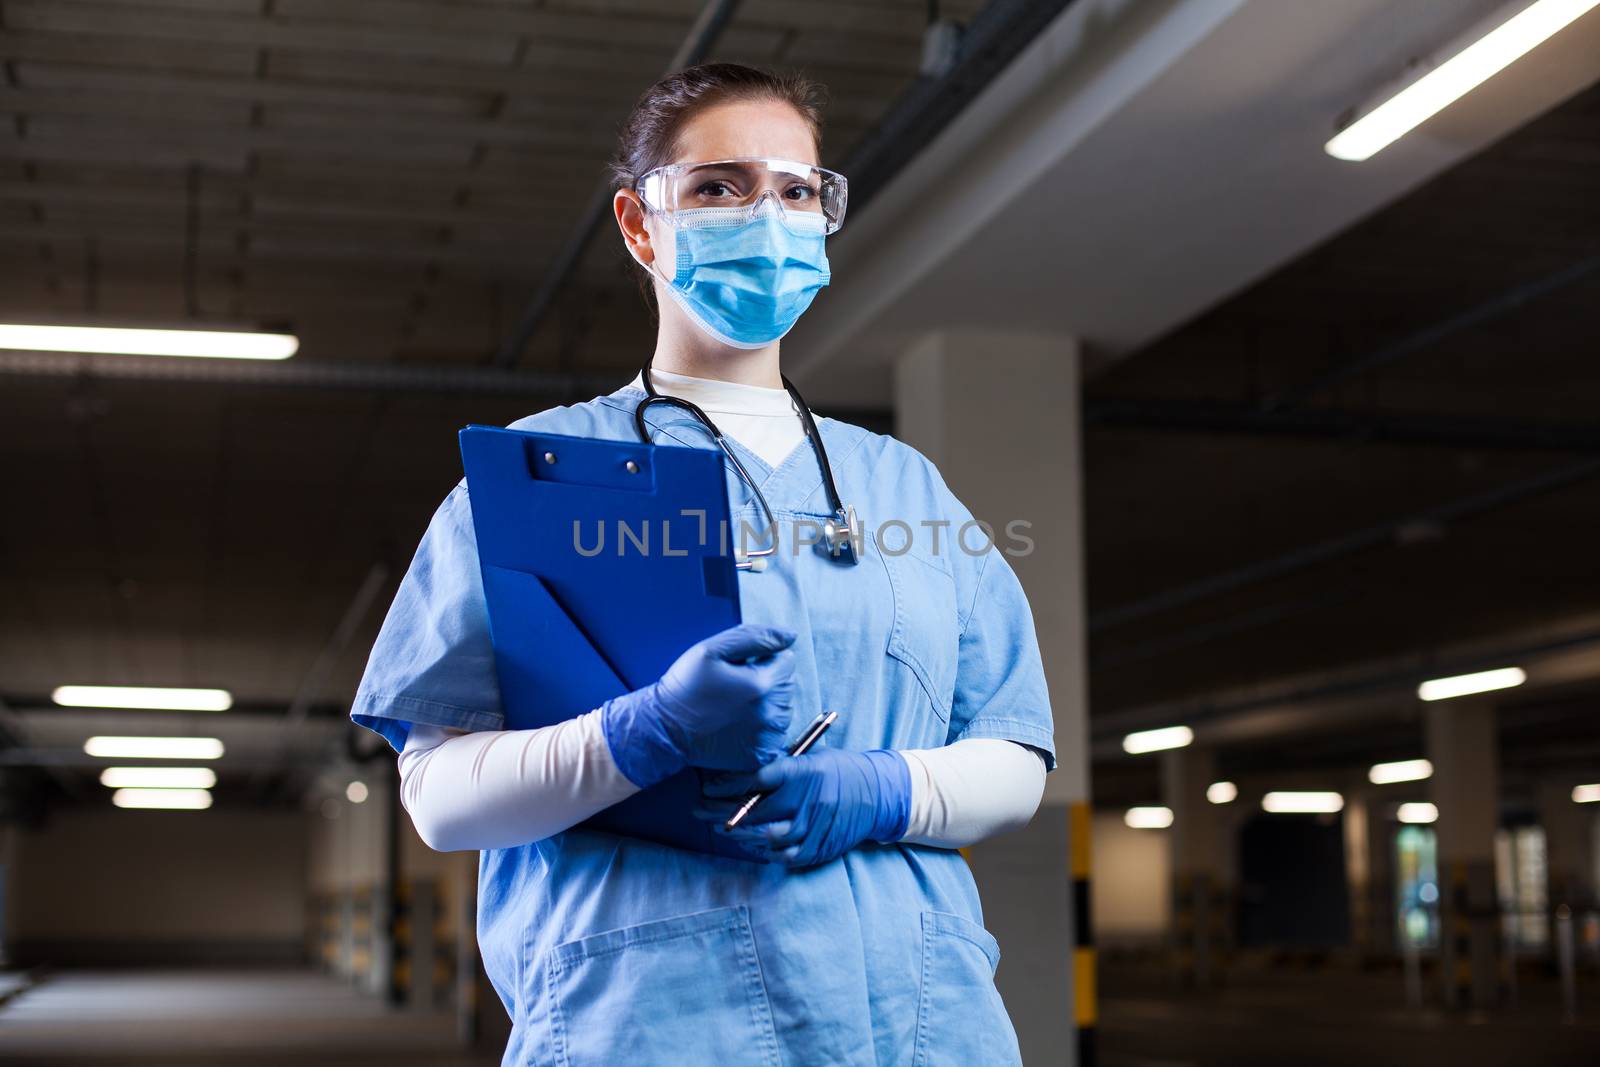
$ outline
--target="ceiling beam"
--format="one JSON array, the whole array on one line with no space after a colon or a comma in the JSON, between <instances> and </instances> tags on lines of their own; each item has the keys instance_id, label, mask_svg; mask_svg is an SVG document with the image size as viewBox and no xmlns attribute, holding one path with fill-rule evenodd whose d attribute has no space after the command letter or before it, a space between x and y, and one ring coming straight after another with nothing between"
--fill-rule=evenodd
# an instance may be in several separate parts
<instances>
[{"instance_id":1,"label":"ceiling beam","mask_svg":"<svg viewBox=\"0 0 1600 1067\"><path fill-rule=\"evenodd\" d=\"M1580 452L1600 451L1600 426L1592 422L1552 422L1537 420L1462 417L1421 412L1371 412L1316 409L1263 408L1249 405L1127 398L1086 399L1083 420L1091 426L1146 429L1171 432L1282 436L1372 443L1437 445L1464 448Z\"/></svg>"},{"instance_id":2,"label":"ceiling beam","mask_svg":"<svg viewBox=\"0 0 1600 1067\"><path fill-rule=\"evenodd\" d=\"M26 755L30 750L30 735L23 718L9 707L4 701L0 699L0 730L11 743L10 747L0 745L0 763L29 765L35 762L22 758L12 758L19 754ZM69 796L82 796L84 791L81 779L59 764L41 764L47 772L63 789Z\"/></svg>"}]
</instances>

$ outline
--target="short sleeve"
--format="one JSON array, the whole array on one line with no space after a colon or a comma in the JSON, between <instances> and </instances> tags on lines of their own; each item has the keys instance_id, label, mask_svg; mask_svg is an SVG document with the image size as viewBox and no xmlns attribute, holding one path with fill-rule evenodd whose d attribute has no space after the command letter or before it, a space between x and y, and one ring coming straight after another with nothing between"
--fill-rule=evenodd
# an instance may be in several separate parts
<instances>
[{"instance_id":1,"label":"short sleeve","mask_svg":"<svg viewBox=\"0 0 1600 1067\"><path fill-rule=\"evenodd\" d=\"M436 511L394 598L374 645L352 706L351 717L356 724L380 733L398 751L404 747L412 722L470 730L496 730L504 725L469 499L463 482L450 493Z\"/></svg>"},{"instance_id":2,"label":"short sleeve","mask_svg":"<svg viewBox=\"0 0 1600 1067\"><path fill-rule=\"evenodd\" d=\"M1030 606L1016 575L999 550L992 548L981 557L972 604L959 640L958 664L949 735L950 742L971 738L1009 739L1037 749L1044 755L1047 769L1055 768L1052 713Z\"/></svg>"}]
</instances>

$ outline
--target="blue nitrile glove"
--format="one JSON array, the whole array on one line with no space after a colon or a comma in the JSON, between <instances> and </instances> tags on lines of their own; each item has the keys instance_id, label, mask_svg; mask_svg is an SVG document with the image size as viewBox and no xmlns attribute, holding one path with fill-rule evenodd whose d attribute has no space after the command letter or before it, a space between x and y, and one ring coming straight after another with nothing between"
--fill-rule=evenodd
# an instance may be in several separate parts
<instances>
[{"instance_id":1,"label":"blue nitrile glove","mask_svg":"<svg viewBox=\"0 0 1600 1067\"><path fill-rule=\"evenodd\" d=\"M657 682L606 702L601 708L603 733L616 764L630 781L644 789L691 765L722 770L751 770L782 754L790 718L793 689L794 653L788 649L797 635L775 627L744 624L729 628L688 648Z\"/></svg>"},{"instance_id":2,"label":"blue nitrile glove","mask_svg":"<svg viewBox=\"0 0 1600 1067\"><path fill-rule=\"evenodd\" d=\"M821 748L796 757L784 756L748 774L706 775L702 784L703 801L697 816L725 822L752 791L767 794L733 831L720 831L735 839L752 857L796 868L825 864L865 841L891 842L901 839L908 827L912 783L905 759L891 749L854 752Z\"/></svg>"}]
</instances>

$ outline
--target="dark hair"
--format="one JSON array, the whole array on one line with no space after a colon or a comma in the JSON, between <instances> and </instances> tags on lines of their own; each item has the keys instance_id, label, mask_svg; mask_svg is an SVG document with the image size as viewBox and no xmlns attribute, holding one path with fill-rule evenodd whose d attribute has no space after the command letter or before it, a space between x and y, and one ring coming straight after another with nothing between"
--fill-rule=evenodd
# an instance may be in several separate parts
<instances>
[{"instance_id":1,"label":"dark hair","mask_svg":"<svg viewBox=\"0 0 1600 1067\"><path fill-rule=\"evenodd\" d=\"M800 75L777 75L764 70L733 63L706 63L692 66L662 78L643 92L619 132L617 151L608 165L615 187L633 189L642 175L672 160L678 149L678 137L688 120L700 110L728 101L769 99L789 104L806 122L819 149L821 140L821 114L825 93L820 85ZM629 256L624 256L626 268L634 273L646 305L656 313L652 275Z\"/></svg>"},{"instance_id":2,"label":"dark hair","mask_svg":"<svg viewBox=\"0 0 1600 1067\"><path fill-rule=\"evenodd\" d=\"M823 87L800 75L780 75L735 63L704 63L667 75L643 92L620 131L617 151L610 163L610 173L618 188L634 188L641 175L672 160L678 148L678 137L687 120L703 108L734 100L768 99L790 104L807 123L819 147L821 138L821 114L824 98Z\"/></svg>"}]
</instances>

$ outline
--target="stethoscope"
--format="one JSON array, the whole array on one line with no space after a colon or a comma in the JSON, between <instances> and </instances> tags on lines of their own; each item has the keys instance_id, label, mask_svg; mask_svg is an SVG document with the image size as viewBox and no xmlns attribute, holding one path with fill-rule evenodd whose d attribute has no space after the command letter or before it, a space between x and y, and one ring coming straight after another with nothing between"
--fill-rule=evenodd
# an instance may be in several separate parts
<instances>
[{"instance_id":1,"label":"stethoscope","mask_svg":"<svg viewBox=\"0 0 1600 1067\"><path fill-rule=\"evenodd\" d=\"M737 568L755 572L764 571L768 557L777 553L777 518L757 483L750 475L717 426L701 408L690 401L656 393L651 378L652 355L642 368L641 377L647 397L637 405L634 418L639 438L646 444L652 443L644 415L653 403L673 406L688 411L711 433L717 445L731 462L740 479L748 486L766 517L772 540L768 548L741 551ZM807 438L816 456L833 516L822 523L822 545L833 560L849 564L858 564L861 529L854 508L843 503L838 492L824 444L810 411L796 388L787 378L779 375L798 412Z\"/></svg>"}]
</instances>

